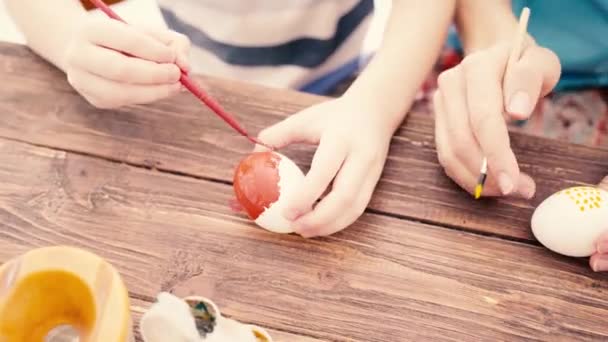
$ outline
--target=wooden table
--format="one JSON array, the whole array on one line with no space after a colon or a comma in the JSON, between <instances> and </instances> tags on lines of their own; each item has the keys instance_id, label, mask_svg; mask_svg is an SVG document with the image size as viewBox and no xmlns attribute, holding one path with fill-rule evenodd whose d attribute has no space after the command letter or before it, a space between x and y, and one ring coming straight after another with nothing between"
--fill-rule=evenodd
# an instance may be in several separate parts
<instances>
[{"instance_id":1,"label":"wooden table","mask_svg":"<svg viewBox=\"0 0 608 342\"><path fill-rule=\"evenodd\" d=\"M236 135L187 93L150 106L137 106L111 111L94 109L72 90L62 74L23 47L1 43L0 52L0 262L36 247L61 244L83 247L106 258L120 270L130 290L136 315L149 305L159 291L171 291L179 295L197 294L212 297L229 317L268 328L279 342L345 341L596 340L608 339L608 277L589 271L586 260L561 257L544 249L532 238L528 224L534 207L547 195L566 186L597 183L608 171L608 151L513 134L512 142L523 168L537 179L538 196L531 201L505 199L475 201L446 178L436 160L433 139L433 123L428 115L414 112L396 134L385 171L366 213L351 228L330 237L311 240L265 232L228 208L232 194L231 179L235 164L252 148L246 140ZM204 85L232 112L237 113L250 130L257 131L324 98L203 77ZM297 146L284 152L306 168L314 151L313 147Z\"/></svg>"}]
</instances>

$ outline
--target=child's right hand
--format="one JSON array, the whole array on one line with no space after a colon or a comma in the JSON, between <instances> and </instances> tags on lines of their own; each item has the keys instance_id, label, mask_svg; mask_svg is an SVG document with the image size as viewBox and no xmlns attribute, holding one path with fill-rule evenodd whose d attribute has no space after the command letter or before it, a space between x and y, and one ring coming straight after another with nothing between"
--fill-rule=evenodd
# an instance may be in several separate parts
<instances>
[{"instance_id":1,"label":"child's right hand","mask_svg":"<svg viewBox=\"0 0 608 342\"><path fill-rule=\"evenodd\" d=\"M187 72L189 68L189 55L190 43L187 37L178 33L164 29L145 30L132 27L118 21L106 18L96 19L87 18L86 22L75 33L70 42L61 66L66 73L70 84L95 107L107 109L133 104L141 104L153 102L169 96L180 90L180 68ZM121 53L122 51L135 57L129 57Z\"/></svg>"},{"instance_id":2,"label":"child's right hand","mask_svg":"<svg viewBox=\"0 0 608 342\"><path fill-rule=\"evenodd\" d=\"M552 51L533 44L528 45L522 52L521 58L505 71L510 52L510 44L506 42L472 54L465 58L461 64L442 73L439 77L439 88L434 96L435 122L435 136L439 162L444 168L448 176L468 192L473 193L478 178L483 157L487 157L489 170L488 179L482 195L487 196L496 196L512 194L531 199L535 191L535 182L528 176L520 172L516 158L511 148L506 121L513 119L526 119L531 115L537 102L554 88L560 76L561 68L558 58Z\"/></svg>"}]
</instances>

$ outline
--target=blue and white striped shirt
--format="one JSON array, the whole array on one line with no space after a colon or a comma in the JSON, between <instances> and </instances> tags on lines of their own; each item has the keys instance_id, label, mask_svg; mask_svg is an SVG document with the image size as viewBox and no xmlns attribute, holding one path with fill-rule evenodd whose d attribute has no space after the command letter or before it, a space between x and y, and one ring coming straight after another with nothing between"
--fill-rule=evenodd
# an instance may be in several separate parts
<instances>
[{"instance_id":1,"label":"blue and white striped shirt","mask_svg":"<svg viewBox=\"0 0 608 342\"><path fill-rule=\"evenodd\" d=\"M186 34L191 39L193 46L192 56L193 71L220 77L237 79L276 87L297 89L317 93L325 92L357 70L365 59L364 43L368 35L374 9L374 0L169 0L159 0L163 16L170 29Z\"/></svg>"}]
</instances>

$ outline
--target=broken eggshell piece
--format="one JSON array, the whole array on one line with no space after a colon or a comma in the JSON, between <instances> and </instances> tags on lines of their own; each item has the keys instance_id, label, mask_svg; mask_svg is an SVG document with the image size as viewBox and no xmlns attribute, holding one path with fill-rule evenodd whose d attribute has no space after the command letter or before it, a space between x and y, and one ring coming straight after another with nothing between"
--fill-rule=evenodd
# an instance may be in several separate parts
<instances>
[{"instance_id":1,"label":"broken eggshell piece","mask_svg":"<svg viewBox=\"0 0 608 342\"><path fill-rule=\"evenodd\" d=\"M305 176L299 167L292 161L283 155L276 152L257 152L251 154L242 160L237 167L234 176L234 190L238 201L250 218L263 228L276 233L292 233L291 222L282 215L286 207L287 199L294 195Z\"/></svg>"},{"instance_id":2,"label":"broken eggshell piece","mask_svg":"<svg viewBox=\"0 0 608 342\"><path fill-rule=\"evenodd\" d=\"M595 242L603 232L608 231L608 192L594 187L574 187L557 192L550 196L538 206L533 215L531 223L532 231L537 240L547 248L559 254L574 257L586 257L591 255L596 251Z\"/></svg>"},{"instance_id":3,"label":"broken eggshell piece","mask_svg":"<svg viewBox=\"0 0 608 342\"><path fill-rule=\"evenodd\" d=\"M169 293L161 293L158 297L156 302L144 315L140 324L140 331L145 342L266 342L272 342L272 339L264 329L253 325L245 324L223 317L215 304L207 298L196 296L192 296L181 299Z\"/></svg>"}]
</instances>

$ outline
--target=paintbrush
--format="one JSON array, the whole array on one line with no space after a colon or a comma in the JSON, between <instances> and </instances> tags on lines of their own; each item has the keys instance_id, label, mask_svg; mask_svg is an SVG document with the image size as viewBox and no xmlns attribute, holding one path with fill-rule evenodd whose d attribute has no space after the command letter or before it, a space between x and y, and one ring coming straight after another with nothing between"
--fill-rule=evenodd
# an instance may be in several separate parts
<instances>
[{"instance_id":1,"label":"paintbrush","mask_svg":"<svg viewBox=\"0 0 608 342\"><path fill-rule=\"evenodd\" d=\"M255 144L262 145L274 151L274 148L263 143L256 138L247 133L247 131L240 125L236 119L222 108L219 103L208 95L190 78L186 72L182 70L180 78L180 83L217 115L236 131ZM127 24L126 21L119 16L102 0L90 0L91 3L98 9L105 13L109 17ZM128 56L135 57L125 53L123 53Z\"/></svg>"},{"instance_id":2,"label":"paintbrush","mask_svg":"<svg viewBox=\"0 0 608 342\"><path fill-rule=\"evenodd\" d=\"M524 7L520 16L518 29L512 45L510 55L507 63L506 70L507 70L515 63L519 60L523 47L527 32L527 29L530 13L529 7ZM487 171L488 165L487 158L484 156L477 184L474 193L475 199L480 199L487 176Z\"/></svg>"}]
</instances>

